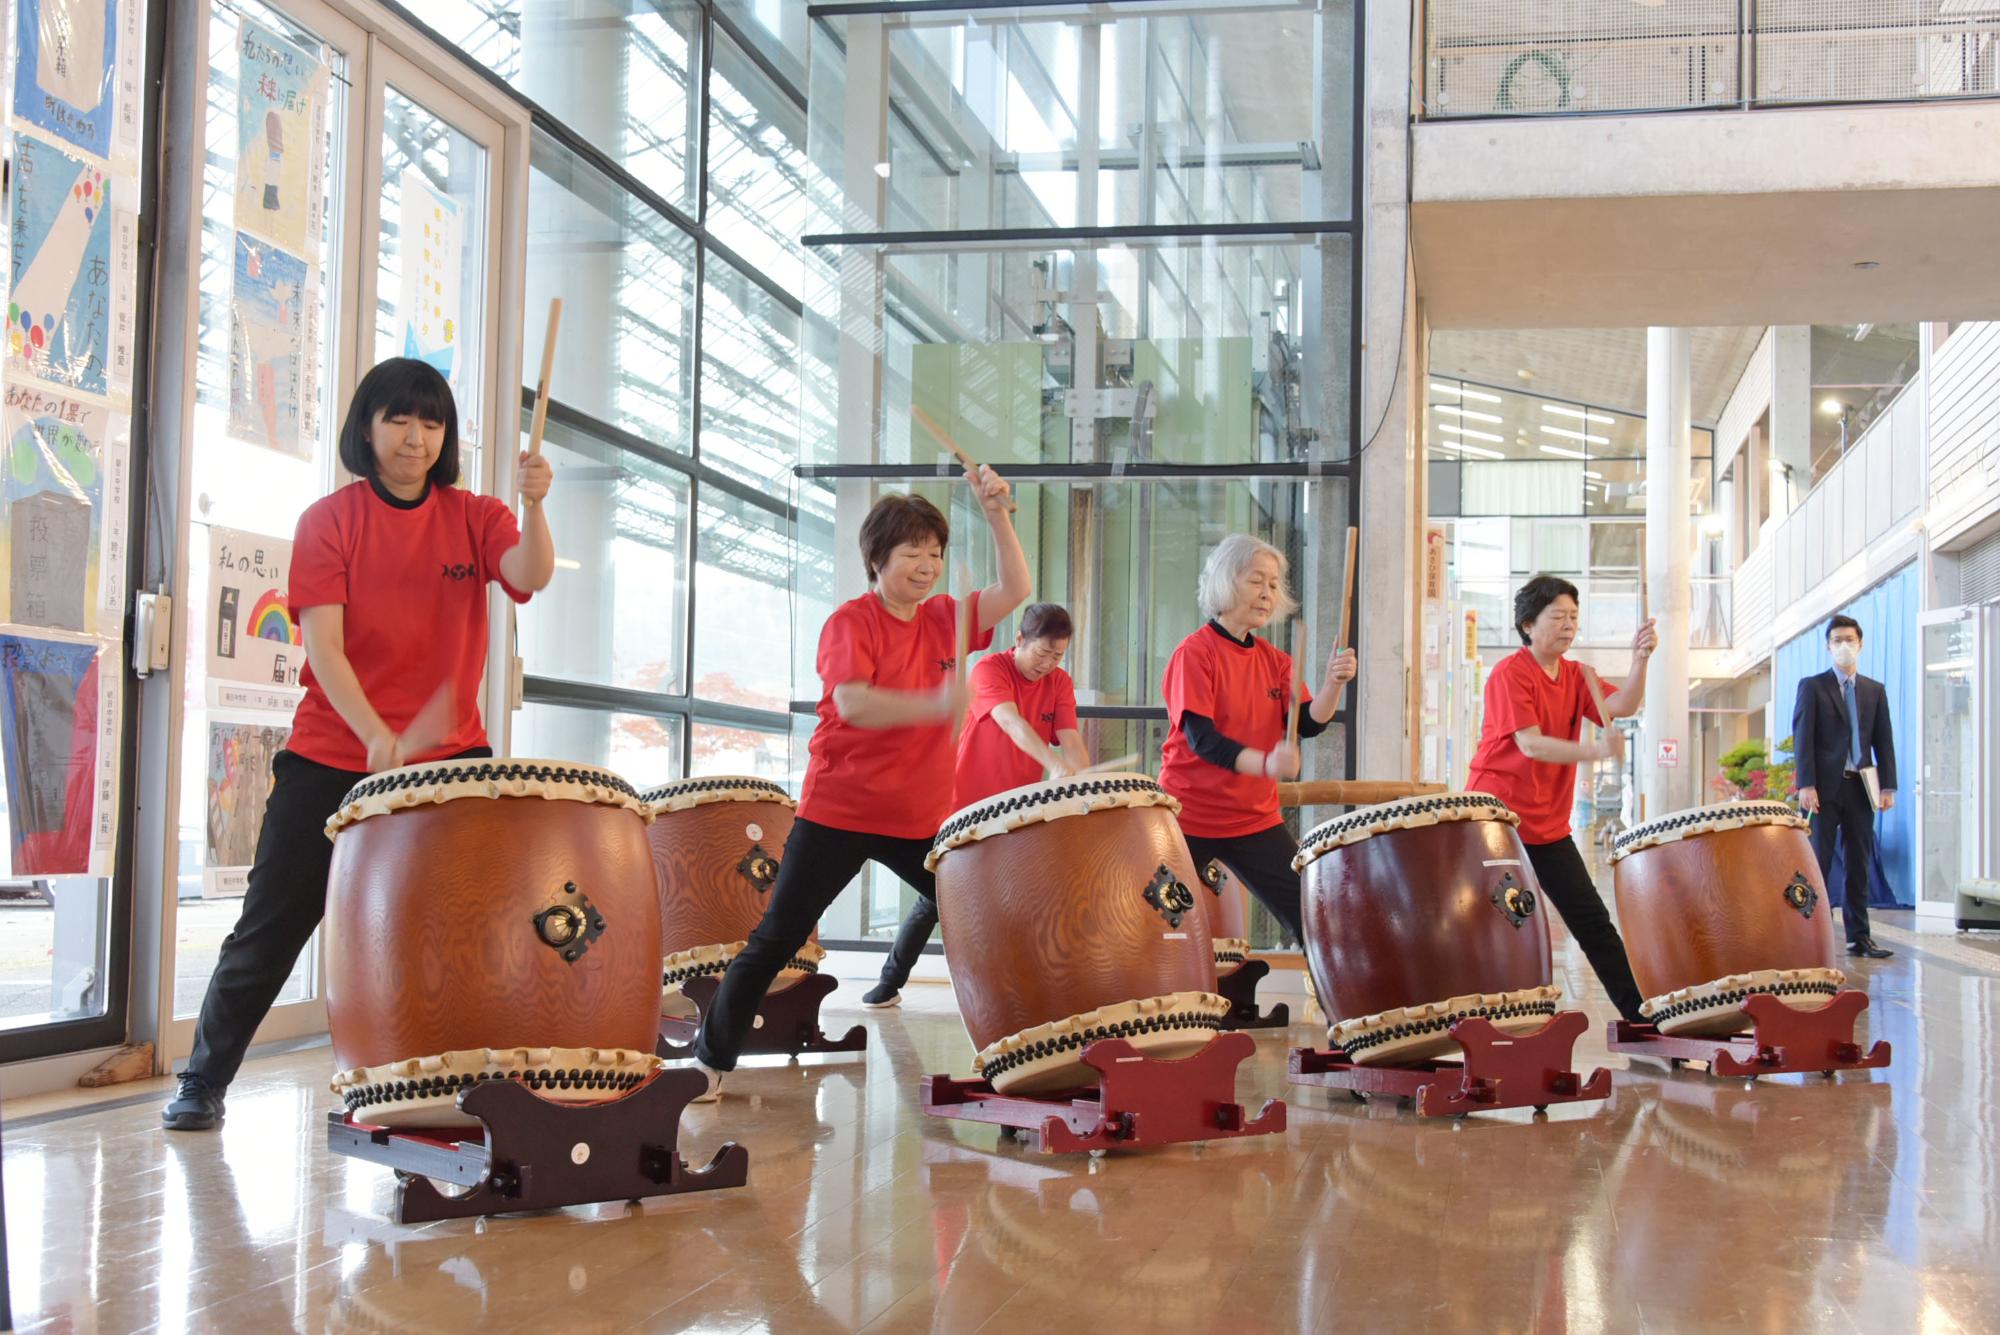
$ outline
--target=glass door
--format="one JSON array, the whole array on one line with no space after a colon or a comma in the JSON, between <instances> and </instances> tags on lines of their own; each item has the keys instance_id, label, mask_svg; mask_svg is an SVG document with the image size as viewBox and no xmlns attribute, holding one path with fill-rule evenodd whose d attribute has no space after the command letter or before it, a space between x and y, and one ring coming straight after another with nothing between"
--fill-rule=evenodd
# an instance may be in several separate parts
<instances>
[{"instance_id":1,"label":"glass door","mask_svg":"<svg viewBox=\"0 0 2000 1335\"><path fill-rule=\"evenodd\" d=\"M495 175L503 162L503 125L316 0L208 0L209 56L197 407L186 519L184 686L178 804L180 864L161 974L172 981L164 1060L185 1057L220 947L238 920L277 755L287 744L304 658L303 632L285 600L292 534L303 511L350 478L338 467L337 440L349 391L366 369L387 356L414 356L435 364L452 383L460 405L464 485L477 487L493 403L496 325L486 295L495 289ZM262 1043L324 1030L320 936L314 936L256 1037Z\"/></svg>"},{"instance_id":2,"label":"glass door","mask_svg":"<svg viewBox=\"0 0 2000 1335\"><path fill-rule=\"evenodd\" d=\"M1947 917L1954 913L1958 888L1966 880L1993 875L1992 832L1994 761L1994 641L2000 610L1974 607L1927 613L1921 621L1922 683L1922 725L1918 814L1921 855L1919 913Z\"/></svg>"}]
</instances>

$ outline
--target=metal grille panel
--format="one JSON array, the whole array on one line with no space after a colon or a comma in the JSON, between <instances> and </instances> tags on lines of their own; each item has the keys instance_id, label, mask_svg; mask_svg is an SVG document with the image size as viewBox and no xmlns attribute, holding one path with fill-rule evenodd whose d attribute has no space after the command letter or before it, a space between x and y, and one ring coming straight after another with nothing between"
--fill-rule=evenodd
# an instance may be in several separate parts
<instances>
[{"instance_id":1,"label":"metal grille panel","mask_svg":"<svg viewBox=\"0 0 2000 1335\"><path fill-rule=\"evenodd\" d=\"M1427 22L1427 114L1434 117L1669 109L1729 105L1741 101L1739 0L1667 0L1650 7L1624 0L1532 0L1524 4L1492 0L1432 0Z\"/></svg>"},{"instance_id":2,"label":"metal grille panel","mask_svg":"<svg viewBox=\"0 0 2000 1335\"><path fill-rule=\"evenodd\" d=\"M1995 94L1996 58L2000 58L2000 6L1985 0L1906 0L1762 0L1754 5L1756 98L1766 102L1899 101Z\"/></svg>"}]
</instances>

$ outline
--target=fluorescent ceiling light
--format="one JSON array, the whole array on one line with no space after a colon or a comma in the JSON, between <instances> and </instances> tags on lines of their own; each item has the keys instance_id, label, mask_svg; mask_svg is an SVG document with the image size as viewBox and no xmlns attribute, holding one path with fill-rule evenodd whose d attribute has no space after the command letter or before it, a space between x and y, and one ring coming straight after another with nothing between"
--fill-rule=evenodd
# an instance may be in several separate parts
<instances>
[{"instance_id":1,"label":"fluorescent ceiling light","mask_svg":"<svg viewBox=\"0 0 2000 1335\"><path fill-rule=\"evenodd\" d=\"M1437 382L1430 382L1430 389L1436 392L1459 396L1463 395L1461 389L1455 386Z\"/></svg>"},{"instance_id":2,"label":"fluorescent ceiling light","mask_svg":"<svg viewBox=\"0 0 2000 1335\"><path fill-rule=\"evenodd\" d=\"M1583 476L1588 479L1601 482L1603 479L1601 474L1587 469L1583 471Z\"/></svg>"},{"instance_id":3,"label":"fluorescent ceiling light","mask_svg":"<svg viewBox=\"0 0 2000 1335\"><path fill-rule=\"evenodd\" d=\"M1503 442L1504 437L1494 434L1467 428L1448 423L1439 424L1439 431L1496 443Z\"/></svg>"},{"instance_id":4,"label":"fluorescent ceiling light","mask_svg":"<svg viewBox=\"0 0 2000 1335\"><path fill-rule=\"evenodd\" d=\"M1603 424L1613 424L1616 420L1613 416L1547 403L1541 405L1543 412Z\"/></svg>"},{"instance_id":5,"label":"fluorescent ceiling light","mask_svg":"<svg viewBox=\"0 0 2000 1335\"><path fill-rule=\"evenodd\" d=\"M1466 388L1460 391L1464 398L1497 404L1503 402L1503 398L1499 395Z\"/></svg>"},{"instance_id":6,"label":"fluorescent ceiling light","mask_svg":"<svg viewBox=\"0 0 2000 1335\"><path fill-rule=\"evenodd\" d=\"M1583 452L1547 444L1543 444L1538 447L1542 452L1569 459L1585 460L1588 456Z\"/></svg>"},{"instance_id":7,"label":"fluorescent ceiling light","mask_svg":"<svg viewBox=\"0 0 2000 1335\"><path fill-rule=\"evenodd\" d=\"M1498 415L1474 411L1450 405L1433 405L1435 411L1460 417L1465 419L1485 421L1491 423L1500 423L1503 419Z\"/></svg>"},{"instance_id":8,"label":"fluorescent ceiling light","mask_svg":"<svg viewBox=\"0 0 2000 1335\"><path fill-rule=\"evenodd\" d=\"M1820 405L1821 411L1828 415L1839 415L1846 406L1838 400L1833 398L1823 399Z\"/></svg>"},{"instance_id":9,"label":"fluorescent ceiling light","mask_svg":"<svg viewBox=\"0 0 2000 1335\"><path fill-rule=\"evenodd\" d=\"M1609 438L1542 424L1539 430L1544 433L1596 444L1609 444Z\"/></svg>"}]
</instances>

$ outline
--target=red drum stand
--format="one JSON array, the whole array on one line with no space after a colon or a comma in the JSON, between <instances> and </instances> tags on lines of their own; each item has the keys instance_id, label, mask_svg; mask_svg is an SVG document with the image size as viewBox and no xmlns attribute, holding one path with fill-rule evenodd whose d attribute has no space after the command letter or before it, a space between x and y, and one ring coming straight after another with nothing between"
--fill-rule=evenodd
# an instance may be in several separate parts
<instances>
[{"instance_id":1,"label":"red drum stand","mask_svg":"<svg viewBox=\"0 0 2000 1335\"><path fill-rule=\"evenodd\" d=\"M1752 1033L1728 1038L1663 1036L1653 1025L1614 1020L1607 1028L1607 1044L1612 1051L1664 1061L1675 1067L1692 1060L1707 1063L1711 1075L1752 1079L1761 1075L1819 1072L1829 1078L1837 1071L1887 1067L1891 1059L1891 1046L1878 1040L1864 1053L1854 1037L1855 1023L1869 1002L1866 992L1845 988L1816 1010L1797 1010L1767 992L1747 996L1740 1007L1753 1021Z\"/></svg>"},{"instance_id":2,"label":"red drum stand","mask_svg":"<svg viewBox=\"0 0 2000 1335\"><path fill-rule=\"evenodd\" d=\"M864 1026L854 1025L840 1039L831 1039L820 1029L820 1007L825 998L838 988L838 980L828 974L814 973L785 988L768 992L758 1005L756 1021L742 1049L742 1055L787 1055L864 1051L868 1036ZM694 977L680 987L681 994L697 1008L694 1019L661 1016L656 1055L672 1061L693 1057L693 1040L721 982L716 976Z\"/></svg>"},{"instance_id":3,"label":"red drum stand","mask_svg":"<svg viewBox=\"0 0 2000 1335\"><path fill-rule=\"evenodd\" d=\"M1235 1099L1236 1068L1255 1052L1255 1040L1241 1033L1223 1033L1188 1058L1157 1059L1143 1055L1127 1040L1108 1037L1085 1046L1080 1059L1101 1074L1097 1088L1068 1097L1011 1096L997 1093L988 1082L933 1074L922 1079L923 1110L927 1115L996 1124L1031 1142L1042 1154L1088 1151L1096 1157L1113 1148L1135 1148L1284 1132L1287 1108L1272 1099L1252 1118Z\"/></svg>"},{"instance_id":4,"label":"red drum stand","mask_svg":"<svg viewBox=\"0 0 2000 1335\"><path fill-rule=\"evenodd\" d=\"M1586 1080L1571 1069L1573 1045L1589 1025L1583 1011L1563 1011L1531 1034L1506 1035L1484 1017L1468 1017L1451 1026L1451 1036L1463 1049L1464 1061L1439 1060L1403 1066L1358 1065L1342 1050L1292 1049L1288 1079L1294 1084L1346 1089L1359 1098L1381 1093L1413 1102L1419 1116L1463 1116L1475 1112L1532 1106L1539 1114L1551 1104L1606 1099L1612 1086L1609 1072L1597 1067Z\"/></svg>"},{"instance_id":5,"label":"red drum stand","mask_svg":"<svg viewBox=\"0 0 2000 1335\"><path fill-rule=\"evenodd\" d=\"M1260 960L1246 960L1225 974L1219 974L1215 991L1230 1003L1230 1010L1221 1020L1223 1028L1230 1030L1245 1030L1288 1026L1290 1022L1289 1006L1284 1003L1275 1004L1269 1011L1260 1011L1255 998L1258 983L1271 972L1268 963Z\"/></svg>"},{"instance_id":6,"label":"red drum stand","mask_svg":"<svg viewBox=\"0 0 2000 1335\"><path fill-rule=\"evenodd\" d=\"M732 1142L718 1150L706 1168L691 1171L676 1148L681 1114L706 1083L698 1072L684 1069L659 1072L628 1094L596 1104L560 1104L543 1098L517 1083L498 1079L460 1092L457 1107L483 1124L483 1132L451 1128L430 1133L354 1123L343 1110L329 1113L328 1150L394 1168L398 1180L393 1219L402 1224L622 1200L743 1186L747 1179L748 1149Z\"/></svg>"}]
</instances>

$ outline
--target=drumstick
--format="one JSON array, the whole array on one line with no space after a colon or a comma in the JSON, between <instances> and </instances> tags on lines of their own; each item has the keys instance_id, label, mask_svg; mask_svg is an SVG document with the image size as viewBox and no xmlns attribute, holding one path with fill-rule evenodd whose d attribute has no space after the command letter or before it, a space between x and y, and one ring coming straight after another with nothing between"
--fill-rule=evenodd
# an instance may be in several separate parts
<instances>
[{"instance_id":1,"label":"drumstick","mask_svg":"<svg viewBox=\"0 0 2000 1335\"><path fill-rule=\"evenodd\" d=\"M1140 753L1133 752L1112 760L1100 762L1075 772L1082 775L1125 770L1136 764L1140 758Z\"/></svg>"},{"instance_id":2,"label":"drumstick","mask_svg":"<svg viewBox=\"0 0 2000 1335\"><path fill-rule=\"evenodd\" d=\"M1305 684L1299 661L1305 650L1305 634L1302 621L1294 619L1294 644L1299 653L1293 657L1293 669L1292 696L1288 713L1286 731L1286 744L1295 748L1297 743L1299 712L1305 697Z\"/></svg>"},{"instance_id":3,"label":"drumstick","mask_svg":"<svg viewBox=\"0 0 2000 1335\"><path fill-rule=\"evenodd\" d=\"M961 695L966 684L968 668L967 660L972 633L971 624L973 601L970 597L971 574L961 563L956 568L956 583L959 589L957 609L955 644L956 649L954 673L955 681ZM953 721L952 736L955 744L960 734L965 719L962 710Z\"/></svg>"},{"instance_id":4,"label":"drumstick","mask_svg":"<svg viewBox=\"0 0 2000 1335\"><path fill-rule=\"evenodd\" d=\"M530 456L540 456L548 407L554 357L562 306L561 298L551 298L540 373L531 424L529 450Z\"/></svg>"},{"instance_id":5,"label":"drumstick","mask_svg":"<svg viewBox=\"0 0 2000 1335\"><path fill-rule=\"evenodd\" d=\"M397 749L405 761L420 753L434 749L446 740L453 720L455 697L453 682L446 680L412 719L397 739Z\"/></svg>"},{"instance_id":6,"label":"drumstick","mask_svg":"<svg viewBox=\"0 0 2000 1335\"><path fill-rule=\"evenodd\" d=\"M1351 614L1358 540L1358 528L1351 526L1346 530L1346 541L1344 575L1344 587L1336 646L1337 650L1349 647L1349 636L1351 628Z\"/></svg>"},{"instance_id":7,"label":"drumstick","mask_svg":"<svg viewBox=\"0 0 2000 1335\"><path fill-rule=\"evenodd\" d=\"M1596 709L1600 720L1600 728L1607 731L1613 726L1609 718L1601 685L1594 671L1586 666L1579 664L1579 668L1583 672L1588 690Z\"/></svg>"},{"instance_id":8,"label":"drumstick","mask_svg":"<svg viewBox=\"0 0 2000 1335\"><path fill-rule=\"evenodd\" d=\"M911 411L914 419L921 425L943 446L976 478L981 466L920 407L912 405ZM1016 513L1017 508L1011 498L1005 503L1008 514Z\"/></svg>"}]
</instances>

